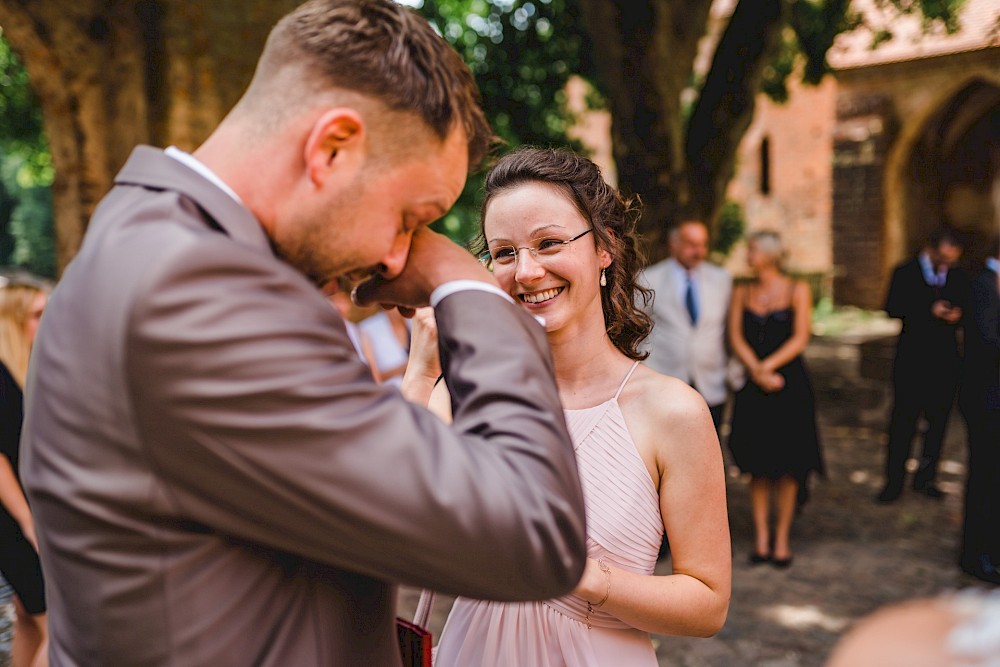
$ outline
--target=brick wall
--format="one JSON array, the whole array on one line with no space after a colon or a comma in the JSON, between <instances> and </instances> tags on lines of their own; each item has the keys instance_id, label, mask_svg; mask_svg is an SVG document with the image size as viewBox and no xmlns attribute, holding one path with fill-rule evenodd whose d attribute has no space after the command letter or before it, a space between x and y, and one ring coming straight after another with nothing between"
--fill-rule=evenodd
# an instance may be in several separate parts
<instances>
[{"instance_id":1,"label":"brick wall","mask_svg":"<svg viewBox=\"0 0 1000 667\"><path fill-rule=\"evenodd\" d=\"M995 231L997 213L988 204L988 188L960 188L966 199L966 206L980 209L976 216L963 221L945 210L950 189L940 181L942 155L937 147L943 134L953 133L986 114L1000 112L1000 46L963 53L838 71L837 136L850 135L849 129L864 114L857 110L882 105L880 113L891 130L875 142L872 157L879 171L848 166L851 153L861 148L839 138L834 142L834 228L835 300L840 303L879 308L894 264L915 253L933 229L943 223L968 228L974 238L984 237ZM843 274L855 266L864 280L848 280ZM970 89L984 89L987 97L966 95ZM876 190L882 199L881 206L869 199ZM967 253L973 258L979 249Z\"/></svg>"},{"instance_id":2,"label":"brick wall","mask_svg":"<svg viewBox=\"0 0 1000 667\"><path fill-rule=\"evenodd\" d=\"M988 193L963 186L939 193L935 163L914 147L938 130L934 119L957 99L960 103L959 116L999 112L985 108L972 109L961 93L972 81L1000 87L1000 47L993 46L975 51L842 70L816 87L807 87L790 80L790 100L781 106L760 95L755 117L739 148L737 171L726 195L743 206L749 231L768 227L782 233L789 248L788 266L793 271L826 275L835 303L880 309L892 266L911 253L953 209L977 210L976 219L957 223L988 228L996 225L987 202ZM761 145L766 137L770 150L770 193L761 192ZM744 248L736 246L726 265L737 274L745 271Z\"/></svg>"},{"instance_id":3,"label":"brick wall","mask_svg":"<svg viewBox=\"0 0 1000 667\"><path fill-rule=\"evenodd\" d=\"M806 86L795 80L789 80L790 99L784 104L778 104L763 95L758 96L754 118L738 149L737 171L727 190L727 197L742 204L749 232L762 229L771 229L780 233L788 250L787 267L794 272L830 275L832 267L831 236L832 171L831 167L832 129L837 82L827 77L819 86ZM745 271L745 247L740 243L727 259L727 267L738 275ZM769 192L762 191L762 148L765 138L768 146Z\"/></svg>"},{"instance_id":4,"label":"brick wall","mask_svg":"<svg viewBox=\"0 0 1000 667\"><path fill-rule=\"evenodd\" d=\"M895 127L891 101L886 95L875 93L857 95L842 91L838 97L833 135L832 203L833 275L833 298L836 303L874 309L882 308L881 266L884 253L884 171L887 153L894 135Z\"/></svg>"}]
</instances>

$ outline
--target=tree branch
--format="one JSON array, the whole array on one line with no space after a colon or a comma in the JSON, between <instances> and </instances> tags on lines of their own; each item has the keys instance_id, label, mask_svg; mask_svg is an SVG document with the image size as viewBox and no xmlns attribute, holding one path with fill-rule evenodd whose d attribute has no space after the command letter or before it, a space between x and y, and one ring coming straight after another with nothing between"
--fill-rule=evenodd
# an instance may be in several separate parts
<instances>
[{"instance_id":1,"label":"tree branch","mask_svg":"<svg viewBox=\"0 0 1000 667\"><path fill-rule=\"evenodd\" d=\"M709 222L713 220L723 201L725 188L733 173L738 145L753 117L755 100L766 64L778 45L784 19L783 0L740 0L715 52L711 68L689 121L686 148L687 173L690 186L692 213Z\"/></svg>"},{"instance_id":2,"label":"tree branch","mask_svg":"<svg viewBox=\"0 0 1000 667\"><path fill-rule=\"evenodd\" d=\"M610 101L613 120L612 132L620 186L624 191L638 193L644 201L644 214L639 226L649 255L655 259L662 254L665 247L665 230L680 202L687 198L684 164L684 142L680 108L681 92L688 83L699 40L707 24L710 0L674 2L667 0L580 0L584 21L595 46L598 75Z\"/></svg>"}]
</instances>

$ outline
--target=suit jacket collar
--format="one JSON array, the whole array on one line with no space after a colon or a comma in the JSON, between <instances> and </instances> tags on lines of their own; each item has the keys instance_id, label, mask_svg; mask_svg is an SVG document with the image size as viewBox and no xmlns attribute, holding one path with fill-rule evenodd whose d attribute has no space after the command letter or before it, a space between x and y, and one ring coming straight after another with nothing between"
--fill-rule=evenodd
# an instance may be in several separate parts
<instances>
[{"instance_id":1,"label":"suit jacket collar","mask_svg":"<svg viewBox=\"0 0 1000 667\"><path fill-rule=\"evenodd\" d=\"M162 150L149 146L137 146L122 169L115 178L115 185L135 185L152 189L174 191L192 200L201 210L209 221L238 242L273 253L269 240L259 222L250 211L225 192L198 173L179 161L165 154Z\"/></svg>"}]
</instances>

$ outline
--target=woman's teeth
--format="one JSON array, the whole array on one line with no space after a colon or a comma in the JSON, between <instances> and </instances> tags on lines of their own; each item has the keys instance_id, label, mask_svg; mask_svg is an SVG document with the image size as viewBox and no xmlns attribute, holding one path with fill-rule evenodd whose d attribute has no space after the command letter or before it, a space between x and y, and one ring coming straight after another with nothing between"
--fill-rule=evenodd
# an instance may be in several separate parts
<instances>
[{"instance_id":1,"label":"woman's teeth","mask_svg":"<svg viewBox=\"0 0 1000 667\"><path fill-rule=\"evenodd\" d=\"M553 298L561 292L563 288L556 288L529 294L527 293L520 295L524 302L536 304Z\"/></svg>"}]
</instances>

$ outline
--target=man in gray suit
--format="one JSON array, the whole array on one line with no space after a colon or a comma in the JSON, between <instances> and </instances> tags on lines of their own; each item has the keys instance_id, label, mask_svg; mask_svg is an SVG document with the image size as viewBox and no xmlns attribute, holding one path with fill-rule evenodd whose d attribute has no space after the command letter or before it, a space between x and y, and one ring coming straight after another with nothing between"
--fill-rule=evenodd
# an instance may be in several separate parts
<instances>
[{"instance_id":1,"label":"man in gray suit","mask_svg":"<svg viewBox=\"0 0 1000 667\"><path fill-rule=\"evenodd\" d=\"M585 551L582 497L543 330L505 295L473 257L425 226L446 212L462 190L468 168L482 158L491 139L468 68L422 18L389 0L313 0L286 17L272 31L246 95L195 153L137 147L92 219L82 247L55 290L35 345L28 393L22 473L35 514L50 598L51 660L53 665L398 665L394 627L395 581L484 599L542 599L569 592L582 574ZM388 387L376 385L354 351L342 321L318 288L344 276L372 276L357 290L361 301L435 306L445 375L453 394L454 422L450 428Z\"/></svg>"},{"instance_id":2,"label":"man in gray suit","mask_svg":"<svg viewBox=\"0 0 1000 667\"><path fill-rule=\"evenodd\" d=\"M726 377L727 355L725 341L725 331L732 284L731 275L724 269L705 261L708 253L709 232L704 222L688 219L673 227L669 233L669 258L646 269L643 274L646 284L655 292L649 311L655 323L646 344L649 354L646 364L657 371L683 380L700 392L708 404L715 424L719 429L726 398Z\"/></svg>"}]
</instances>

